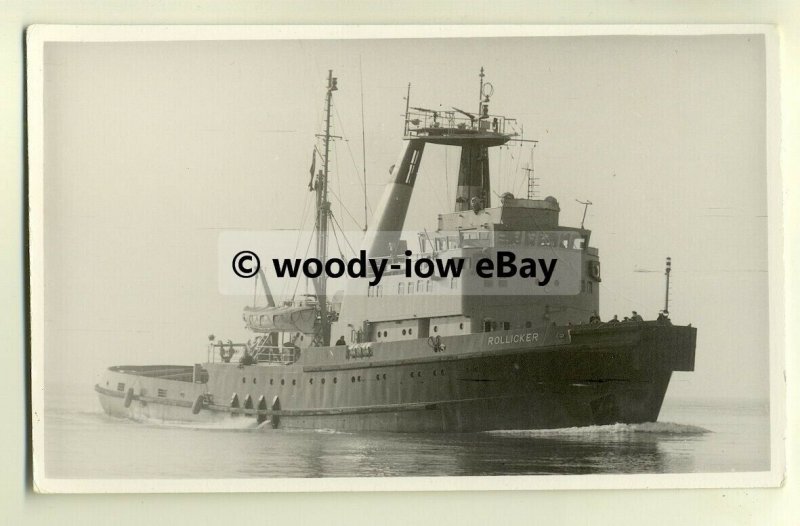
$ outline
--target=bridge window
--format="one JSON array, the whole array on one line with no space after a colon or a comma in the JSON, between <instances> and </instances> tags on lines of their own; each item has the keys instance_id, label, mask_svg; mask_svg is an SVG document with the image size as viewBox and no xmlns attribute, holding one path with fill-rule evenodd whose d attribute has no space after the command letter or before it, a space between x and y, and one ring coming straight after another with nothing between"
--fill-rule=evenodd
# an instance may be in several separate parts
<instances>
[{"instance_id":1,"label":"bridge window","mask_svg":"<svg viewBox=\"0 0 800 526\"><path fill-rule=\"evenodd\" d=\"M414 294L414 283L412 282L408 282L407 292L409 295Z\"/></svg>"},{"instance_id":2,"label":"bridge window","mask_svg":"<svg viewBox=\"0 0 800 526\"><path fill-rule=\"evenodd\" d=\"M423 288L423 284L422 280L418 280L417 282L416 291L418 293L424 292Z\"/></svg>"},{"instance_id":3,"label":"bridge window","mask_svg":"<svg viewBox=\"0 0 800 526\"><path fill-rule=\"evenodd\" d=\"M398 282L398 295L402 295L404 294L405 284L404 282L400 282L399 284Z\"/></svg>"},{"instance_id":4,"label":"bridge window","mask_svg":"<svg viewBox=\"0 0 800 526\"><path fill-rule=\"evenodd\" d=\"M426 292L430 293L432 290L432 281L428 280L426 283Z\"/></svg>"}]
</instances>

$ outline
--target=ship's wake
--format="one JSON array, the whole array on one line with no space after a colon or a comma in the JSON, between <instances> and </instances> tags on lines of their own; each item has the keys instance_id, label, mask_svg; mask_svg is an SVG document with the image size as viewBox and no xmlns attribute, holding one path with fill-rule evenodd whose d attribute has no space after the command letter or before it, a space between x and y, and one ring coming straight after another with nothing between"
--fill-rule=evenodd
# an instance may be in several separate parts
<instances>
[{"instance_id":1,"label":"ship's wake","mask_svg":"<svg viewBox=\"0 0 800 526\"><path fill-rule=\"evenodd\" d=\"M165 420L156 418L140 417L130 419L131 421L150 426L213 431L217 430L222 431L254 431L272 429L269 420L258 424L254 419L246 418L226 418L219 420L205 422L199 421L189 421Z\"/></svg>"},{"instance_id":2,"label":"ship's wake","mask_svg":"<svg viewBox=\"0 0 800 526\"><path fill-rule=\"evenodd\" d=\"M579 427L533 430L506 430L488 431L489 434L503 436L554 438L568 438L583 439L592 437L607 438L634 436L641 434L664 436L696 436L711 433L708 429L693 425L668 422L646 422L648 423L631 424L619 423L608 425L599 425Z\"/></svg>"}]
</instances>

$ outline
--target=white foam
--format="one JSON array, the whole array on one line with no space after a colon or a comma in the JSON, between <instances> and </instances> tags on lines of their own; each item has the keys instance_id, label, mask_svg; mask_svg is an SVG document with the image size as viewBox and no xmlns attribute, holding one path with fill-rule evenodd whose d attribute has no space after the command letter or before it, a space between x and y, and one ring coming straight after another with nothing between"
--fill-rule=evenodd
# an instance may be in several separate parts
<instances>
[{"instance_id":1,"label":"white foam","mask_svg":"<svg viewBox=\"0 0 800 526\"><path fill-rule=\"evenodd\" d=\"M665 435L699 435L712 432L704 428L698 426L668 422L647 422L649 423L631 424L619 423L608 425L598 425L578 427L532 430L508 430L488 431L488 433L497 435L543 437L553 436L560 437L568 436L583 437L594 435L605 436L627 435L640 433L644 434Z\"/></svg>"},{"instance_id":2,"label":"white foam","mask_svg":"<svg viewBox=\"0 0 800 526\"><path fill-rule=\"evenodd\" d=\"M269 428L269 422L257 423L254 419L242 417L227 417L221 420L202 422L204 421L188 421L166 420L155 418L148 418L145 417L132 419L137 422L152 426L204 430L254 430L263 429L265 423Z\"/></svg>"}]
</instances>

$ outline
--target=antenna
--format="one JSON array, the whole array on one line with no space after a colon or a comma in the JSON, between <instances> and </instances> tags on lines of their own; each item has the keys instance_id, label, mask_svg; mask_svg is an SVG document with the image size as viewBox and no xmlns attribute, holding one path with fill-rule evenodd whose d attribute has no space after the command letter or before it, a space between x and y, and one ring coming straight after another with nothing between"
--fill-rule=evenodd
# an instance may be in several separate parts
<instances>
[{"instance_id":1,"label":"antenna","mask_svg":"<svg viewBox=\"0 0 800 526\"><path fill-rule=\"evenodd\" d=\"M360 92L361 90L361 114L362 136L362 164L363 180L364 184L363 188L364 194L363 196L364 200L364 215L365 223L364 230L366 233L368 226L368 214L367 191L366 155L364 107L363 75L361 64L361 56L359 56Z\"/></svg>"},{"instance_id":2,"label":"antenna","mask_svg":"<svg viewBox=\"0 0 800 526\"><path fill-rule=\"evenodd\" d=\"M404 123L404 136L408 135L409 117L410 92L411 88L411 84L409 81L407 88L407 94L405 98L406 102L405 114Z\"/></svg>"},{"instance_id":3,"label":"antenna","mask_svg":"<svg viewBox=\"0 0 800 526\"><path fill-rule=\"evenodd\" d=\"M478 115L482 115L483 99L484 96L483 91L484 91L483 84L484 84L483 80L485 76L484 67L481 67L479 76L480 80L479 99Z\"/></svg>"},{"instance_id":4,"label":"antenna","mask_svg":"<svg viewBox=\"0 0 800 526\"><path fill-rule=\"evenodd\" d=\"M534 143L530 153L530 161L527 167L523 167L523 171L527 172L527 199L532 200L536 198L536 192L535 188L540 185L535 182L534 155L534 151L536 144Z\"/></svg>"},{"instance_id":5,"label":"antenna","mask_svg":"<svg viewBox=\"0 0 800 526\"><path fill-rule=\"evenodd\" d=\"M587 212L589 206L593 204L590 200L585 201L581 201L577 199L576 200L577 202L584 205L584 210L580 228L584 230L584 224Z\"/></svg>"},{"instance_id":6,"label":"antenna","mask_svg":"<svg viewBox=\"0 0 800 526\"><path fill-rule=\"evenodd\" d=\"M665 276L666 278L665 297L665 301L664 314L667 315L669 314L669 296L670 284L671 262L671 257L667 257L666 260Z\"/></svg>"}]
</instances>

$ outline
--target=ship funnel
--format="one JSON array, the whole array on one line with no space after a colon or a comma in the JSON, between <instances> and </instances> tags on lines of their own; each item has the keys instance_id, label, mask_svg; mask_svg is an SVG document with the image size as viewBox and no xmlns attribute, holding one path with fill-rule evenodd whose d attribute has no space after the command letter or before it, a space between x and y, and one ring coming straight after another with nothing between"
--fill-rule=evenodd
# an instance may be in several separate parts
<instances>
[{"instance_id":1,"label":"ship funnel","mask_svg":"<svg viewBox=\"0 0 800 526\"><path fill-rule=\"evenodd\" d=\"M474 208L479 209L490 207L490 199L491 193L488 148L486 144L479 141L469 141L462 145L455 205L456 213Z\"/></svg>"}]
</instances>

